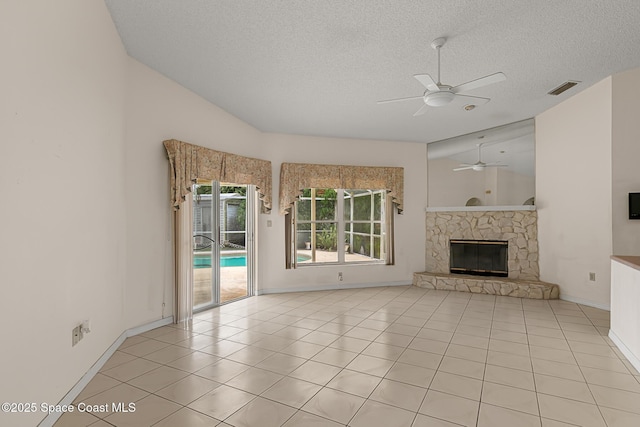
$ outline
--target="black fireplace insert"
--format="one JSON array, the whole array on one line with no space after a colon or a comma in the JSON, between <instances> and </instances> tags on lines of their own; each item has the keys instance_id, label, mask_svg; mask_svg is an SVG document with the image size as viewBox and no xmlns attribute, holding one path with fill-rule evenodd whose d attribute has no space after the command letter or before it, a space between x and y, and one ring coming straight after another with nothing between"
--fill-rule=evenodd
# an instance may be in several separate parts
<instances>
[{"instance_id":1,"label":"black fireplace insert","mask_svg":"<svg viewBox=\"0 0 640 427\"><path fill-rule=\"evenodd\" d=\"M458 274L469 274L473 275L507 277L508 275L508 241L480 240L456 240L452 239L450 242L450 272Z\"/></svg>"}]
</instances>

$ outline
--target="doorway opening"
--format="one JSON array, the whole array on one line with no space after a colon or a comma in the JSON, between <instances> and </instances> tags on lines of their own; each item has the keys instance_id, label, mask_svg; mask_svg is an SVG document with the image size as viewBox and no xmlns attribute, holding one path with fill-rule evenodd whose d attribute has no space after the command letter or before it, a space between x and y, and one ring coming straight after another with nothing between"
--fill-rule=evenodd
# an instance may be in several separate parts
<instances>
[{"instance_id":1,"label":"doorway opening","mask_svg":"<svg viewBox=\"0 0 640 427\"><path fill-rule=\"evenodd\" d=\"M198 180L193 189L193 311L200 311L253 295L255 263L255 243L256 191L254 186Z\"/></svg>"}]
</instances>

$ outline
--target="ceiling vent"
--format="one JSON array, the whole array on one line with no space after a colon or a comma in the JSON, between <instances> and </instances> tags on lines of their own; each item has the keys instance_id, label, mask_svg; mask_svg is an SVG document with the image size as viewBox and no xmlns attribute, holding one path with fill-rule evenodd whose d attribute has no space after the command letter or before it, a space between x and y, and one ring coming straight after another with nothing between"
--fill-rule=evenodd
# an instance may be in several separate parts
<instances>
[{"instance_id":1,"label":"ceiling vent","mask_svg":"<svg viewBox=\"0 0 640 427\"><path fill-rule=\"evenodd\" d=\"M550 95L559 95L578 84L580 82L576 81L568 81L547 93Z\"/></svg>"}]
</instances>

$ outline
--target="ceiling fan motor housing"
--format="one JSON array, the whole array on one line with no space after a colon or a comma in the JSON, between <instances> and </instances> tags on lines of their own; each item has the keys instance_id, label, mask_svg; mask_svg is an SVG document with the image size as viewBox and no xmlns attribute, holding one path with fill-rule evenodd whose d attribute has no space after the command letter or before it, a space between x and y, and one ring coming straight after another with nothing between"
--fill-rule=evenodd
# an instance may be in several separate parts
<instances>
[{"instance_id":1,"label":"ceiling fan motor housing","mask_svg":"<svg viewBox=\"0 0 640 427\"><path fill-rule=\"evenodd\" d=\"M424 98L424 102L428 105L434 107L438 107L446 105L450 103L454 99L455 95L448 90L441 90L443 91L434 92L426 94Z\"/></svg>"}]
</instances>

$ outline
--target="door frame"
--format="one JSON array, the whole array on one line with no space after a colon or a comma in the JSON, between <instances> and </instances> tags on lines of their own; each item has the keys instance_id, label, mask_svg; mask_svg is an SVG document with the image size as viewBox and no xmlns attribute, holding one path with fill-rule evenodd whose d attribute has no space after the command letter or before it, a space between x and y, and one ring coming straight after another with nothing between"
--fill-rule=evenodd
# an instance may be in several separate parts
<instances>
[{"instance_id":1,"label":"door frame","mask_svg":"<svg viewBox=\"0 0 640 427\"><path fill-rule=\"evenodd\" d=\"M220 191L221 183L217 181L211 181L211 201L212 205L211 214L212 237L214 241L212 244L211 259L211 267L212 271L211 276L212 302L193 307L193 313L200 312L255 295L256 261L256 251L257 203L257 193L255 185L246 185L245 243L246 251L246 267L247 271L246 278L246 296L223 302L220 301L221 277L221 236L220 213L221 204L220 199ZM194 283L192 279L191 287L193 293ZM233 185L233 183L224 183L229 184Z\"/></svg>"}]
</instances>

